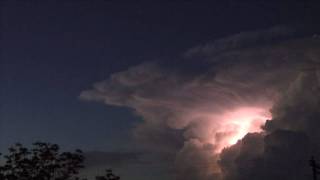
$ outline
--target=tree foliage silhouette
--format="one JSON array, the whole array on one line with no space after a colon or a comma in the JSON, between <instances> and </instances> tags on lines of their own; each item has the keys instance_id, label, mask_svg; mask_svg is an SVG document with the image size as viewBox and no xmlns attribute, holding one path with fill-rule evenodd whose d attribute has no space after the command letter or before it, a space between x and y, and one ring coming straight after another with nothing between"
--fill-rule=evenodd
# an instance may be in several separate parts
<instances>
[{"instance_id":1,"label":"tree foliage silhouette","mask_svg":"<svg viewBox=\"0 0 320 180\"><path fill-rule=\"evenodd\" d=\"M83 162L84 158L80 149L73 152L65 152L59 153L59 145L40 142L33 143L33 148L29 149L18 143L13 146L9 148L9 152L8 155L4 156L5 161L3 165L0 166L0 179L3 180L65 180L73 178L78 174L79 170L84 167Z\"/></svg>"},{"instance_id":2,"label":"tree foliage silhouette","mask_svg":"<svg viewBox=\"0 0 320 180\"><path fill-rule=\"evenodd\" d=\"M3 164L0 164L0 180L80 180L77 176L82 168L84 168L83 161L84 163L84 158L83 154L81 150L75 150L75 152L60 152L60 148L57 144L53 144L40 142L36 142L31 149L29 149L18 143L14 145L8 149L9 151L8 155L5 155ZM114 175L111 170L106 170L105 176L96 176L96 180L120 180L120 177ZM83 178L82 180L88 180Z\"/></svg>"}]
</instances>

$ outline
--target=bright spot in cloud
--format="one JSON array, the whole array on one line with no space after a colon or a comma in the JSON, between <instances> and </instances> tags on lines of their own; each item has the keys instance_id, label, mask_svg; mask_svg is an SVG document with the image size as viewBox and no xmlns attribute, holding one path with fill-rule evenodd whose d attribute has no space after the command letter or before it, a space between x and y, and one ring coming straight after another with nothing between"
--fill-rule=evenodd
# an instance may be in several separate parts
<instances>
[{"instance_id":1,"label":"bright spot in cloud","mask_svg":"<svg viewBox=\"0 0 320 180\"><path fill-rule=\"evenodd\" d=\"M224 113L221 117L220 126L219 131L215 135L214 140L213 138L213 143L217 145L217 152L221 152L222 149L230 146L234 144L239 140L243 138L247 133L258 132L262 131L261 127L265 122L266 120L271 118L271 115L268 109L262 108L242 107L244 108L239 108L229 112Z\"/></svg>"}]
</instances>

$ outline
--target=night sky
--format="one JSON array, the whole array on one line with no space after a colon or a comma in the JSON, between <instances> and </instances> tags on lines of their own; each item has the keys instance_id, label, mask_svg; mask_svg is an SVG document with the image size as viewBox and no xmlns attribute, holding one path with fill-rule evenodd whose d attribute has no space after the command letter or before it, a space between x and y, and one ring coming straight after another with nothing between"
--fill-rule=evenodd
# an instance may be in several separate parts
<instances>
[{"instance_id":1,"label":"night sky","mask_svg":"<svg viewBox=\"0 0 320 180\"><path fill-rule=\"evenodd\" d=\"M272 114L258 117L272 119L273 123L268 121L264 129L272 134L266 138L268 142L282 135L291 139L300 138L295 132L304 133L312 142L320 136L311 127L320 127L315 121L303 126L288 121L283 109L290 109L288 117L299 117L308 112L310 119L316 119L320 113L313 105L319 106L318 101L312 103L303 110L294 110L293 102L283 103L288 96L274 100L289 92L285 90L298 80L303 85L303 78L312 79L308 73L302 77L296 71L306 62L319 60L320 54L318 35L320 14L319 3L311 1L243 1L232 0L207 3L186 2L180 1L160 3L141 2L129 3L118 3L106 1L31 1L1 0L0 47L0 151L4 151L7 147L16 142L28 144L38 140L57 143L66 149L82 148L92 159L88 164L88 175L103 166L114 168L126 179L183 179L178 173L197 170L200 164L207 166L217 162L217 154L221 154L219 166L228 171L236 172L235 167L230 168L227 160L239 145L235 145L221 153L225 144L231 147L230 138L223 143L209 142L208 135L195 133L204 130L201 124L223 120L209 120L202 114L225 112L226 106L235 110L237 116L273 109ZM189 174L192 180L220 179L219 171ZM210 144L213 156L199 150L189 150L191 146L198 143ZM235 180L244 178L229 172L224 175L225 180ZM260 142L257 134L249 134L246 141ZM303 87L302 91L294 90L292 97L304 96ZM215 135L229 136L229 131L222 132L221 127ZM198 167L179 167L188 163L185 159ZM250 103L250 110L237 111L239 106L247 108ZM258 169L256 175L249 174L253 179L260 178ZM213 161L203 162L204 157L211 157ZM289 130L294 132L278 132L274 129ZM244 133L235 140L241 139L249 130ZM315 91L307 94L314 93L317 98L319 94ZM297 102L306 102L301 97ZM267 68L259 67L264 63ZM314 152L318 152L317 148L312 148ZM312 60L304 60L308 56ZM300 126L306 128L296 130ZM150 143L148 137L155 143Z\"/></svg>"}]
</instances>

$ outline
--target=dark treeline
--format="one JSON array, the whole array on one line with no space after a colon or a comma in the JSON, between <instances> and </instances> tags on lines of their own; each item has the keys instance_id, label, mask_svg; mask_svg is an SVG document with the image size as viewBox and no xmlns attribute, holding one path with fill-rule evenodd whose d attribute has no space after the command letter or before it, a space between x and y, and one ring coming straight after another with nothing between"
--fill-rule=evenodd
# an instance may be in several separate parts
<instances>
[{"instance_id":1,"label":"dark treeline","mask_svg":"<svg viewBox=\"0 0 320 180\"><path fill-rule=\"evenodd\" d=\"M76 150L73 152L60 152L60 148L57 144L53 144L40 142L37 142L33 144L32 148L28 148L18 143L14 145L8 149L9 151L7 155L0 154L2 159L1 158L0 171L0 180L88 180L85 178L79 178L79 171L84 168L83 162L85 158L81 150ZM96 176L95 180L118 180L121 178L113 174L112 170L108 169L104 176Z\"/></svg>"}]
</instances>

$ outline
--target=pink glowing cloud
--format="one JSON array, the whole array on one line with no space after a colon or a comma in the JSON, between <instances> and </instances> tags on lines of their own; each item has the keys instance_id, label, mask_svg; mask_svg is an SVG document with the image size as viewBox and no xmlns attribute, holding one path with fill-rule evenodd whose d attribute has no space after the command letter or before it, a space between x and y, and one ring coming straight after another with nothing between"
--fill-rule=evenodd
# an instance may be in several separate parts
<instances>
[{"instance_id":1,"label":"pink glowing cloud","mask_svg":"<svg viewBox=\"0 0 320 180\"><path fill-rule=\"evenodd\" d=\"M266 120L271 119L271 115L268 107L239 107L232 111L227 111L221 115L220 127L219 127L211 142L217 146L216 152L221 152L222 149L230 146L234 144L239 140L243 138L247 133L258 132L262 131L261 127L265 122Z\"/></svg>"},{"instance_id":2,"label":"pink glowing cloud","mask_svg":"<svg viewBox=\"0 0 320 180\"><path fill-rule=\"evenodd\" d=\"M279 96L298 75L296 69L300 68L302 59L311 58L305 52L311 52L307 45L299 48L292 48L292 45L280 43L271 45L259 46L252 48L247 48L234 49L234 46L228 47L239 41L238 45L242 46L242 41L247 35L251 39L250 33L238 35L225 41L220 41L210 46L196 48L192 50L192 55L196 54L205 55L203 59L185 59L181 62L181 66L175 67L169 63L148 62L132 67L127 70L113 74L110 78L101 82L95 83L92 89L83 91L80 97L85 100L98 101L111 105L131 108L143 120L133 128L133 134L139 147L144 147L155 152L176 156L175 160L178 176L184 179L190 170L195 173L199 172L203 174L193 174L196 179L218 179L218 175L213 172L219 172L217 163L218 157L222 150L235 144L249 132L262 132L261 126L271 117L270 110ZM253 39L261 37L265 39L265 32L261 33L255 33ZM298 40L290 44L308 43L306 40ZM209 164L213 166L198 167L197 164ZM218 54L220 46L224 49ZM192 65L186 65L190 60ZM196 66L200 64L205 64L205 66ZM273 29L270 33L274 35Z\"/></svg>"}]
</instances>

